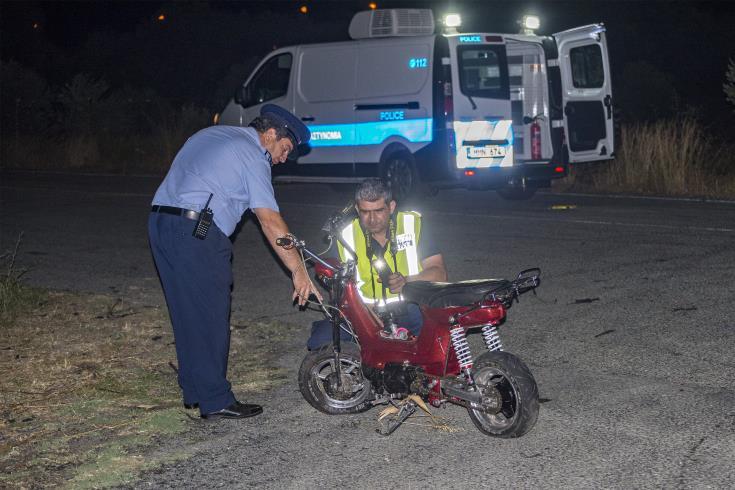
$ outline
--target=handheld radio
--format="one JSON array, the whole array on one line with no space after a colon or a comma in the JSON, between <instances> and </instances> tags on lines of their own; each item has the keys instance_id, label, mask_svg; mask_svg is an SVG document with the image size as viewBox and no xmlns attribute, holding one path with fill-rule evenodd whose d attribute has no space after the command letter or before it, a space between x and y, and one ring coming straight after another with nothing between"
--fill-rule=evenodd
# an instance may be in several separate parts
<instances>
[{"instance_id":1,"label":"handheld radio","mask_svg":"<svg viewBox=\"0 0 735 490\"><path fill-rule=\"evenodd\" d=\"M203 240L207 237L208 232L213 220L213 211L208 207L213 195L211 192L210 195L204 207L199 214L199 217L192 235L197 238Z\"/></svg>"}]
</instances>

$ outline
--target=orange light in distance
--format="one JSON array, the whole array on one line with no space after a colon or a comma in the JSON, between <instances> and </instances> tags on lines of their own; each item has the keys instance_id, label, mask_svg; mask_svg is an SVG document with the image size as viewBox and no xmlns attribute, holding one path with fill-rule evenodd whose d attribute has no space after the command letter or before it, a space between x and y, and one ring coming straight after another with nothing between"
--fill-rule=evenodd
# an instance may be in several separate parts
<instances>
[{"instance_id":1,"label":"orange light in distance","mask_svg":"<svg viewBox=\"0 0 735 490\"><path fill-rule=\"evenodd\" d=\"M157 18L158 21L161 22L165 20L165 16L164 14L160 14Z\"/></svg>"},{"instance_id":2,"label":"orange light in distance","mask_svg":"<svg viewBox=\"0 0 735 490\"><path fill-rule=\"evenodd\" d=\"M377 8L377 4L375 2L371 2L368 4L369 8L373 10Z\"/></svg>"},{"instance_id":3,"label":"orange light in distance","mask_svg":"<svg viewBox=\"0 0 735 490\"><path fill-rule=\"evenodd\" d=\"M300 13L305 14L309 13L308 12L308 7L306 5L302 5L299 9Z\"/></svg>"},{"instance_id":4,"label":"orange light in distance","mask_svg":"<svg viewBox=\"0 0 735 490\"><path fill-rule=\"evenodd\" d=\"M464 174L466 175L464 176L473 176L475 175L475 171L473 170L465 170Z\"/></svg>"}]
</instances>

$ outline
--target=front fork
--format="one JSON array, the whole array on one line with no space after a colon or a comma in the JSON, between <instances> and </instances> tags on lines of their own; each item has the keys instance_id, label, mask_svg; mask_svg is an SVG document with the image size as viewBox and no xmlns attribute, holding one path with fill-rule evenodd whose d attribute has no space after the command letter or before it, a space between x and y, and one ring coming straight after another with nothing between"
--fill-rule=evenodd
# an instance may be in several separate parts
<instances>
[{"instance_id":1,"label":"front fork","mask_svg":"<svg viewBox=\"0 0 735 490\"><path fill-rule=\"evenodd\" d=\"M336 376L337 389L341 389L342 385L341 368L340 354L341 350L341 338L340 325L341 315L337 313L333 313L331 317L333 338L333 350L334 368Z\"/></svg>"}]
</instances>

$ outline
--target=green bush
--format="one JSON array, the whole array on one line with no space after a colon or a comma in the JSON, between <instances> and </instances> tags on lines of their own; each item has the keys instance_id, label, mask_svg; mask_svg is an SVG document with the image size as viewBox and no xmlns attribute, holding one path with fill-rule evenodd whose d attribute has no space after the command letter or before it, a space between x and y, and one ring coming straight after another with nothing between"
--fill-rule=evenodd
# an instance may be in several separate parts
<instances>
[{"instance_id":1,"label":"green bush","mask_svg":"<svg viewBox=\"0 0 735 490\"><path fill-rule=\"evenodd\" d=\"M620 141L616 143L616 159L593 167L573 166L570 182L574 185L605 192L629 192L647 194L716 197L735 197L735 149L726 143L710 138L701 123L690 117L680 117L651 123L635 123L622 125Z\"/></svg>"},{"instance_id":2,"label":"green bush","mask_svg":"<svg viewBox=\"0 0 735 490\"><path fill-rule=\"evenodd\" d=\"M204 108L191 104L179 105L159 96L150 89L134 89L128 86L113 90L106 80L84 73L77 74L61 87L51 87L38 75L16 63L11 62L2 64L2 105L10 109L2 112L2 136L0 143L0 156L3 166L18 168L49 169L82 169L86 171L127 172L160 172L167 169L179 148L192 133L210 124L212 115Z\"/></svg>"},{"instance_id":3,"label":"green bush","mask_svg":"<svg viewBox=\"0 0 735 490\"><path fill-rule=\"evenodd\" d=\"M735 61L730 60L728 66L726 74L726 81L723 85L723 89L725 93L727 101L733 105L733 109L735 110Z\"/></svg>"}]
</instances>

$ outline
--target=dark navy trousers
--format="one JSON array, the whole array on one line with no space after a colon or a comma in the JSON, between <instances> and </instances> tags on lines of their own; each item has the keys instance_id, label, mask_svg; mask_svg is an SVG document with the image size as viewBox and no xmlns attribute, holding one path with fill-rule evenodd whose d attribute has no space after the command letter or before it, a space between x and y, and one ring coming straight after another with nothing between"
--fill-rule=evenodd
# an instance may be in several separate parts
<instances>
[{"instance_id":1,"label":"dark navy trousers","mask_svg":"<svg viewBox=\"0 0 735 490\"><path fill-rule=\"evenodd\" d=\"M198 403L201 413L210 413L229 406L235 399L226 377L229 351L230 331L229 327L232 279L232 243L215 225L211 226L205 241L191 236L196 222L183 217L159 213L150 213L148 225L150 246L162 285L173 329L179 369L178 381L183 393L184 403L191 404Z\"/></svg>"}]
</instances>

